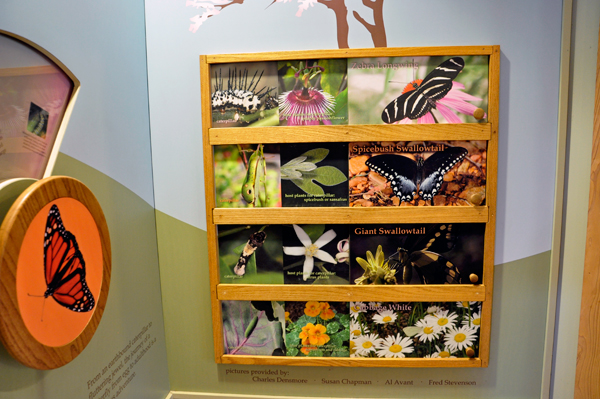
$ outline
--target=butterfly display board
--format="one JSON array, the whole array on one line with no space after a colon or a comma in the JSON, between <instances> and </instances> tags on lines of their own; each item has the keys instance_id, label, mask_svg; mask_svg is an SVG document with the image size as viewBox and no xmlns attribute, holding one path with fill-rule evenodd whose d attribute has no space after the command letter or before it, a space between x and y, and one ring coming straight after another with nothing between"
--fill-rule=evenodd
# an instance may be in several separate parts
<instances>
[{"instance_id":1,"label":"butterfly display board","mask_svg":"<svg viewBox=\"0 0 600 399\"><path fill-rule=\"evenodd\" d=\"M104 311L109 288L111 271L111 255L108 229L101 207L92 193L84 184L73 178L57 176L46 178L29 185L16 199L6 214L0 229L0 339L10 354L24 365L38 369L53 369L67 364L80 354L94 335Z\"/></svg>"},{"instance_id":2,"label":"butterfly display board","mask_svg":"<svg viewBox=\"0 0 600 399\"><path fill-rule=\"evenodd\" d=\"M500 46L464 46L327 50L200 56L208 250L216 363L236 364L378 367L486 367L489 363L494 267Z\"/></svg>"}]
</instances>

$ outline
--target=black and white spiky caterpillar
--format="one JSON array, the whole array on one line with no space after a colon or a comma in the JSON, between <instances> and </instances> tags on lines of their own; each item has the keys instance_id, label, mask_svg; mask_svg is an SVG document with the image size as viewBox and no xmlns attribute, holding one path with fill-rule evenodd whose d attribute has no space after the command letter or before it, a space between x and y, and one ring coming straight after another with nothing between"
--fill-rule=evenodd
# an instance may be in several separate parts
<instances>
[{"instance_id":1,"label":"black and white spiky caterpillar","mask_svg":"<svg viewBox=\"0 0 600 399\"><path fill-rule=\"evenodd\" d=\"M223 89L223 81L220 68L218 75L215 70L215 78L216 82L214 88L211 98L213 112L214 111L224 112L229 111L235 111L236 113L251 114L261 109L270 109L277 106L277 100L269 94L274 88L263 87L257 91L257 87L264 72L263 70L257 78L258 71L257 70L248 84L248 69L238 71L236 67L233 71L229 70L229 75L227 83L227 89Z\"/></svg>"}]
</instances>

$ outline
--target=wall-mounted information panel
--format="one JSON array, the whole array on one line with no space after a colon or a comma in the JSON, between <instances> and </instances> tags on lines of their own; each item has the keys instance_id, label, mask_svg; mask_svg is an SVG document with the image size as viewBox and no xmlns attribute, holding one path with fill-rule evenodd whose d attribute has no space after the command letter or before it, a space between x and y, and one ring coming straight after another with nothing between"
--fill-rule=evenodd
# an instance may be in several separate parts
<instances>
[{"instance_id":1,"label":"wall-mounted information panel","mask_svg":"<svg viewBox=\"0 0 600 399\"><path fill-rule=\"evenodd\" d=\"M218 363L375 367L487 367L489 358L494 266L499 74L499 46L356 49L201 56L202 115L207 223L215 355Z\"/></svg>"}]
</instances>

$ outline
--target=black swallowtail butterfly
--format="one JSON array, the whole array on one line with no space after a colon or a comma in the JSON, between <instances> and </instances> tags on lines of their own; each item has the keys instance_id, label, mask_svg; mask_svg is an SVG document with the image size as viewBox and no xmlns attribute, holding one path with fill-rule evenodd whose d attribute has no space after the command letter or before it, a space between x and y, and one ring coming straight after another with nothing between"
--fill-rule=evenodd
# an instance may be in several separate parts
<instances>
[{"instance_id":1,"label":"black swallowtail butterfly","mask_svg":"<svg viewBox=\"0 0 600 399\"><path fill-rule=\"evenodd\" d=\"M467 155L468 151L462 147L449 147L442 151L435 152L425 160L420 157L415 161L402 155L392 154L385 154L372 157L365 162L368 167L389 180L394 194L403 202L412 201L418 191L419 197L426 201L430 200L433 206L433 198L438 192L443 182L443 177L450 169Z\"/></svg>"},{"instance_id":2,"label":"black swallowtail butterfly","mask_svg":"<svg viewBox=\"0 0 600 399\"><path fill-rule=\"evenodd\" d=\"M382 113L382 120L386 123L393 123L406 118L415 119L423 116L431 110L436 108L436 102L445 97L452 87L452 82L461 71L465 65L464 60L460 57L453 57L443 62L428 74L419 85L413 83L414 90L402 94L385 107Z\"/></svg>"},{"instance_id":3,"label":"black swallowtail butterfly","mask_svg":"<svg viewBox=\"0 0 600 399\"><path fill-rule=\"evenodd\" d=\"M418 280L423 284L457 284L461 283L461 274L457 267L451 262L445 258L441 254L449 251L453 249L455 242L455 236L452 232L453 224L443 224L439 225L435 225L415 242L407 241L404 245L406 248L399 247L397 252L390 257L390 268L394 269L398 271L402 270L402 279L405 284L416 283L413 280L413 269L417 272Z\"/></svg>"}]
</instances>

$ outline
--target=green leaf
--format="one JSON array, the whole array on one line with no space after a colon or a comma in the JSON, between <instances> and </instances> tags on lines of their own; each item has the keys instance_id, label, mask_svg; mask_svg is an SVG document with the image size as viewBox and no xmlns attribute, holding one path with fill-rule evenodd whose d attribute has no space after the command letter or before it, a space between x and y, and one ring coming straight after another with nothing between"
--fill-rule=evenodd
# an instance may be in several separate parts
<instances>
[{"instance_id":1,"label":"green leaf","mask_svg":"<svg viewBox=\"0 0 600 399\"><path fill-rule=\"evenodd\" d=\"M300 329L310 323L314 324L316 322L316 318L315 317L311 317L306 315L302 315L298 320L296 324Z\"/></svg>"},{"instance_id":2,"label":"green leaf","mask_svg":"<svg viewBox=\"0 0 600 399\"><path fill-rule=\"evenodd\" d=\"M306 162L317 163L321 161L326 158L329 152L329 150L325 148L316 148L305 152L300 156L306 156Z\"/></svg>"},{"instance_id":3,"label":"green leaf","mask_svg":"<svg viewBox=\"0 0 600 399\"><path fill-rule=\"evenodd\" d=\"M316 169L317 169L317 165L311 162L303 162L293 167L294 170L303 171L312 171Z\"/></svg>"},{"instance_id":4,"label":"green leaf","mask_svg":"<svg viewBox=\"0 0 600 399\"><path fill-rule=\"evenodd\" d=\"M333 116L337 117L339 118L332 118L331 120L333 125L340 124L347 124L348 110L348 91L349 90L345 89L338 95L336 99L334 111Z\"/></svg>"},{"instance_id":5,"label":"green leaf","mask_svg":"<svg viewBox=\"0 0 600 399\"><path fill-rule=\"evenodd\" d=\"M271 355L275 349L284 347L282 325L277 321L270 322L263 311L259 311L253 307L249 301L222 301L223 332L225 353L231 354L260 355ZM244 336L245 332L249 336Z\"/></svg>"},{"instance_id":6,"label":"green leaf","mask_svg":"<svg viewBox=\"0 0 600 399\"><path fill-rule=\"evenodd\" d=\"M340 329L340 324L336 322L329 322L331 323L327 324L327 331L326 329L327 334L333 334L339 331Z\"/></svg>"},{"instance_id":7,"label":"green leaf","mask_svg":"<svg viewBox=\"0 0 600 399\"><path fill-rule=\"evenodd\" d=\"M281 178L289 180L300 179L302 178L302 173L296 170L287 168L285 169L281 168Z\"/></svg>"},{"instance_id":8,"label":"green leaf","mask_svg":"<svg viewBox=\"0 0 600 399\"><path fill-rule=\"evenodd\" d=\"M317 349L317 350L310 351L308 355L310 357L322 357L323 355L323 351L321 349Z\"/></svg>"},{"instance_id":9,"label":"green leaf","mask_svg":"<svg viewBox=\"0 0 600 399\"><path fill-rule=\"evenodd\" d=\"M320 196L324 195L324 189L312 182L313 181L309 179L303 178L305 179L291 179L291 181L301 189L301 190L310 195Z\"/></svg>"},{"instance_id":10,"label":"green leaf","mask_svg":"<svg viewBox=\"0 0 600 399\"><path fill-rule=\"evenodd\" d=\"M324 233L325 229L325 225L321 224L317 225L303 225L302 228L306 233L309 237L313 243Z\"/></svg>"},{"instance_id":11,"label":"green leaf","mask_svg":"<svg viewBox=\"0 0 600 399\"><path fill-rule=\"evenodd\" d=\"M282 166L281 165L282 170L283 168L287 168L301 163L305 161L306 160L306 156L300 156L291 160Z\"/></svg>"},{"instance_id":12,"label":"green leaf","mask_svg":"<svg viewBox=\"0 0 600 399\"><path fill-rule=\"evenodd\" d=\"M337 334L335 335L339 336L342 341L348 341L350 338L350 333L349 329L344 329Z\"/></svg>"},{"instance_id":13,"label":"green leaf","mask_svg":"<svg viewBox=\"0 0 600 399\"><path fill-rule=\"evenodd\" d=\"M317 176L313 179L320 183L327 186L331 186L339 184L347 180L347 176L338 169L332 166L324 166L318 168L312 172Z\"/></svg>"},{"instance_id":14,"label":"green leaf","mask_svg":"<svg viewBox=\"0 0 600 399\"><path fill-rule=\"evenodd\" d=\"M299 352L298 348L294 347L290 347L292 348L288 348L287 352L287 356L297 356Z\"/></svg>"},{"instance_id":15,"label":"green leaf","mask_svg":"<svg viewBox=\"0 0 600 399\"><path fill-rule=\"evenodd\" d=\"M340 334L336 334L334 335L330 335L330 341L328 342L328 346L337 348L342 347L343 343L344 340L338 335Z\"/></svg>"},{"instance_id":16,"label":"green leaf","mask_svg":"<svg viewBox=\"0 0 600 399\"><path fill-rule=\"evenodd\" d=\"M292 332L287 334L286 335L286 344L289 348L290 347L297 345L301 341L297 332Z\"/></svg>"},{"instance_id":17,"label":"green leaf","mask_svg":"<svg viewBox=\"0 0 600 399\"><path fill-rule=\"evenodd\" d=\"M340 319L340 323L346 328L349 328L350 322L350 315L346 314L344 314L338 319Z\"/></svg>"}]
</instances>

